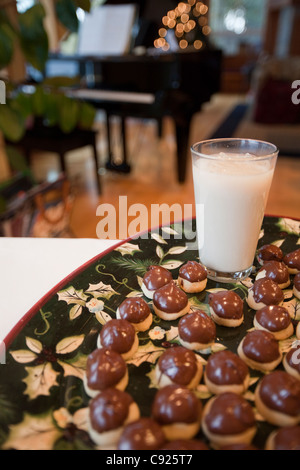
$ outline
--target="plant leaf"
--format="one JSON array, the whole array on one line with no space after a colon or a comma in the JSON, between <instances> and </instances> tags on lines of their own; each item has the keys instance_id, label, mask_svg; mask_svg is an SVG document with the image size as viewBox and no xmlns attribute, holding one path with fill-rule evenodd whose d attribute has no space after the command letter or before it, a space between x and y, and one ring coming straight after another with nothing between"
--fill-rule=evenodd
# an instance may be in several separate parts
<instances>
[{"instance_id":1,"label":"plant leaf","mask_svg":"<svg viewBox=\"0 0 300 470\"><path fill-rule=\"evenodd\" d=\"M26 344L30 350L38 354L42 351L43 347L42 343L34 338L26 337Z\"/></svg>"},{"instance_id":2,"label":"plant leaf","mask_svg":"<svg viewBox=\"0 0 300 470\"><path fill-rule=\"evenodd\" d=\"M51 414L43 415L29 415L28 413L24 413L23 421L15 425L10 425L8 438L4 444L2 449L31 450L48 450L52 449L54 443L58 438L61 435L60 432L54 424Z\"/></svg>"},{"instance_id":3,"label":"plant leaf","mask_svg":"<svg viewBox=\"0 0 300 470\"><path fill-rule=\"evenodd\" d=\"M66 28L72 32L77 32L79 24L76 12L76 7L73 1L71 0L57 0L56 3L56 13L59 20Z\"/></svg>"},{"instance_id":4,"label":"plant leaf","mask_svg":"<svg viewBox=\"0 0 300 470\"><path fill-rule=\"evenodd\" d=\"M78 304L84 306L88 297L83 293L83 290L77 290L72 286L71 286L57 293L59 301L63 300L64 301L68 304Z\"/></svg>"},{"instance_id":5,"label":"plant leaf","mask_svg":"<svg viewBox=\"0 0 300 470\"><path fill-rule=\"evenodd\" d=\"M34 399L41 395L46 396L50 396L50 388L54 386L58 386L57 380L57 375L59 375L59 372L54 371L51 363L47 362L39 365L38 366L26 367L25 368L27 375L22 381L26 384L26 389L24 393L29 396L30 399Z\"/></svg>"},{"instance_id":6,"label":"plant leaf","mask_svg":"<svg viewBox=\"0 0 300 470\"><path fill-rule=\"evenodd\" d=\"M97 298L102 297L108 299L113 295L120 295L110 286L112 285L106 285L101 281L97 284L89 284L89 287L85 292L90 294Z\"/></svg>"},{"instance_id":7,"label":"plant leaf","mask_svg":"<svg viewBox=\"0 0 300 470\"><path fill-rule=\"evenodd\" d=\"M73 320L80 316L82 312L83 307L81 306L83 305L76 304L70 309L69 316L70 320Z\"/></svg>"},{"instance_id":8,"label":"plant leaf","mask_svg":"<svg viewBox=\"0 0 300 470\"><path fill-rule=\"evenodd\" d=\"M183 263L182 261L174 260L166 260L168 261L163 261L162 264L163 267L170 270L176 269L182 265Z\"/></svg>"},{"instance_id":9,"label":"plant leaf","mask_svg":"<svg viewBox=\"0 0 300 470\"><path fill-rule=\"evenodd\" d=\"M10 353L16 362L24 364L29 363L36 359L37 355L34 352L26 350L19 350L15 351L10 351Z\"/></svg>"},{"instance_id":10,"label":"plant leaf","mask_svg":"<svg viewBox=\"0 0 300 470\"><path fill-rule=\"evenodd\" d=\"M59 354L66 354L75 351L82 343L84 339L85 335L83 333L82 335L67 337L60 341L56 346L56 353Z\"/></svg>"},{"instance_id":11,"label":"plant leaf","mask_svg":"<svg viewBox=\"0 0 300 470\"><path fill-rule=\"evenodd\" d=\"M25 121L21 114L15 110L11 108L9 104L0 106L0 128L7 139L12 142L16 142L20 140L23 136L25 132Z\"/></svg>"}]
</instances>

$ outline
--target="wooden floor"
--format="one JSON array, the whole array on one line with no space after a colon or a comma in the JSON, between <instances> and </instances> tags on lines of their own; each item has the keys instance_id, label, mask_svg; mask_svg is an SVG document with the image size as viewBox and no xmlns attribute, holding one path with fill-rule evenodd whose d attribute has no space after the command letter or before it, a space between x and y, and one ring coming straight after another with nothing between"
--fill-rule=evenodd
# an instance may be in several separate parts
<instances>
[{"instance_id":1,"label":"wooden floor","mask_svg":"<svg viewBox=\"0 0 300 470\"><path fill-rule=\"evenodd\" d=\"M98 122L99 134L98 143L99 159L103 167L101 173L102 195L98 196L96 188L95 175L91 150L87 148L68 154L67 159L68 175L74 188L75 198L71 221L71 226L76 237L87 238L97 238L97 225L101 219L98 211L104 208L103 204L110 204L116 209L116 213L125 227L109 238L124 238L128 235L126 227L135 220L137 215L126 218L126 211L122 207L119 214L119 196L127 196L128 207L136 203L145 205L149 215L143 217L141 229L151 226L151 204L180 204L183 217L193 215L184 211L184 204L193 209L194 200L191 167L189 163L185 184L179 184L176 179L175 160L176 145L172 120L167 118L164 123L163 135L160 140L157 135L157 127L155 121L141 121L130 119L127 122L129 137L129 158L132 168L131 174L119 174L103 169L107 154L105 129L100 115ZM300 218L300 158L279 157L267 206L265 213ZM230 111L235 104L242 102L247 98L242 96L216 95L193 119L190 135L190 144L209 137ZM32 165L37 177L43 179L59 172L59 164L56 155L50 154L41 156L37 154L33 158ZM122 158L118 132L119 124L116 118L112 124L115 159Z\"/></svg>"}]
</instances>

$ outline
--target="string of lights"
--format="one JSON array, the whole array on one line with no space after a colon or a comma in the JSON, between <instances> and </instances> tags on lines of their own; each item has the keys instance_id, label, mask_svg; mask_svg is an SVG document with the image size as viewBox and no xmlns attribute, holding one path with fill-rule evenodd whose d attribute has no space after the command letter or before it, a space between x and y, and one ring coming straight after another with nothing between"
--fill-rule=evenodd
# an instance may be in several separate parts
<instances>
[{"instance_id":1,"label":"string of lights","mask_svg":"<svg viewBox=\"0 0 300 470\"><path fill-rule=\"evenodd\" d=\"M176 37L180 49L186 49L189 45L199 50L205 45L207 36L211 33L211 29L208 23L208 6L203 3L203 2L195 0L189 0L186 2L179 2L176 8L168 11L166 15L162 19L162 26L158 32L158 36L154 41L154 47L167 52L170 48L170 30L173 38Z\"/></svg>"}]
</instances>

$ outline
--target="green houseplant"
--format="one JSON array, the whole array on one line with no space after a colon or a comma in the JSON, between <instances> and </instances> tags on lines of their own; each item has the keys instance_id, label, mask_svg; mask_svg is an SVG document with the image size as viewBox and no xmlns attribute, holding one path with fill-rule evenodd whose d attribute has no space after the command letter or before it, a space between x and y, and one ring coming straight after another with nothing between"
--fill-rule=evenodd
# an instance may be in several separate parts
<instances>
[{"instance_id":1,"label":"green houseplant","mask_svg":"<svg viewBox=\"0 0 300 470\"><path fill-rule=\"evenodd\" d=\"M7 83L7 98L6 105L0 107L0 129L6 139L12 142L18 142L23 136L26 131L29 122L36 120L46 126L58 126L62 132L69 133L77 127L87 129L93 125L96 111L93 106L75 99L66 96L63 88L77 82L67 77L58 77L51 80L47 80L31 88L28 94L19 84ZM48 37L44 27L45 10L41 3L37 2L23 13L19 13L17 26L12 24L4 10L0 10L0 70L9 65L13 58L15 43L19 44L26 61L39 71L43 72L48 56ZM79 7L89 12L91 5L90 0L54 0L58 20L71 32L76 32L78 28L78 22L76 11Z\"/></svg>"}]
</instances>

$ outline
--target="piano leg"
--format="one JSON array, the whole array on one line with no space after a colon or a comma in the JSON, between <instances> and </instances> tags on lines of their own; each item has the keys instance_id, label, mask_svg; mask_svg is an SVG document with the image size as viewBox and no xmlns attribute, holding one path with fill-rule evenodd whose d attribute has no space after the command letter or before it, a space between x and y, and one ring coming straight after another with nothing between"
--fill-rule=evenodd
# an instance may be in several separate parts
<instances>
[{"instance_id":1,"label":"piano leg","mask_svg":"<svg viewBox=\"0 0 300 470\"><path fill-rule=\"evenodd\" d=\"M189 140L190 120L185 123L175 121L176 136L177 148L177 177L179 183L184 183L186 176L186 169L188 161L187 157L189 150L188 146L189 144Z\"/></svg>"},{"instance_id":2,"label":"piano leg","mask_svg":"<svg viewBox=\"0 0 300 470\"><path fill-rule=\"evenodd\" d=\"M106 163L106 169L118 172L125 173L130 173L131 169L127 162L126 134L126 128L125 117L121 116L121 135L123 155L123 162L119 164L114 163L113 158L112 147L111 143L110 122L110 116L109 112L106 112L106 119L107 135L108 151L109 155L108 156L108 160Z\"/></svg>"}]
</instances>

